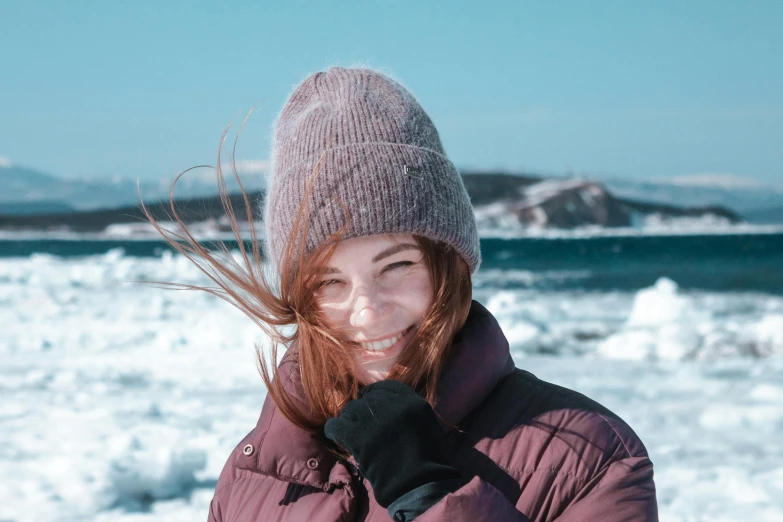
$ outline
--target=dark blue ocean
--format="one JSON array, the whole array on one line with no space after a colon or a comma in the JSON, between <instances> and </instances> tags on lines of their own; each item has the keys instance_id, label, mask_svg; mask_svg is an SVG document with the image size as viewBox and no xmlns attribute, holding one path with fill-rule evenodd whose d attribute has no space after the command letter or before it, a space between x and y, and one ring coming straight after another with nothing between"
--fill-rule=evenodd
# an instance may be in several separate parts
<instances>
[{"instance_id":1,"label":"dark blue ocean","mask_svg":"<svg viewBox=\"0 0 783 522\"><path fill-rule=\"evenodd\" d=\"M633 290L648 287L661 277L667 277L677 282L680 288L719 291L755 291L783 295L783 233L757 234L662 235L658 236L605 236L582 238L487 238L480 240L483 260L480 270L523 271L550 275L542 278L497 278L501 287L512 288L523 286L545 289ZM66 257L90 256L121 248L127 256L148 257L160 255L171 246L157 240L0 239L0 257L25 257L37 253ZM229 247L235 247L237 242L226 241Z\"/></svg>"}]
</instances>

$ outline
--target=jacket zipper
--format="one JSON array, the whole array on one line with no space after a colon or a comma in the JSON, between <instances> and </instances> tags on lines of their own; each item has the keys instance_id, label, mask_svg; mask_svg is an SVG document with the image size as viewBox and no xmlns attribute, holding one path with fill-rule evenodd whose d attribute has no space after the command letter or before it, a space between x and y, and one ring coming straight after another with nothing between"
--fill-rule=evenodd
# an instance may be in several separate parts
<instances>
[{"instance_id":1,"label":"jacket zipper","mask_svg":"<svg viewBox=\"0 0 783 522\"><path fill-rule=\"evenodd\" d=\"M355 463L349 460L345 460L346 466L354 480L355 487L353 489L353 495L356 505L357 512L363 512L367 507L366 505L368 494L367 488L364 483L365 478L358 466L358 463Z\"/></svg>"},{"instance_id":2,"label":"jacket zipper","mask_svg":"<svg viewBox=\"0 0 783 522\"><path fill-rule=\"evenodd\" d=\"M357 478L361 481L364 477L362 473L357 464L350 460L345 460L346 466L353 477Z\"/></svg>"}]
</instances>

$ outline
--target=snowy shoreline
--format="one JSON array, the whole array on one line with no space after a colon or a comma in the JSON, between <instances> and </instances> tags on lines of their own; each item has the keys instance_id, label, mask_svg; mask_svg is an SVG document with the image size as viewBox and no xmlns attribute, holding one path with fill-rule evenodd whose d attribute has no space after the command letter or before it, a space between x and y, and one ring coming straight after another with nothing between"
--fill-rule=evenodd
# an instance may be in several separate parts
<instances>
[{"instance_id":1,"label":"snowy shoreline","mask_svg":"<svg viewBox=\"0 0 783 522\"><path fill-rule=\"evenodd\" d=\"M230 451L256 423L266 393L256 368L254 343L266 344L254 324L230 305L204 292L171 291L129 281L168 281L208 286L209 281L183 256L168 252L157 258L134 258L114 249L105 254L70 259L47 255L0 259L0 395L0 475L13 478L0 489L0 520L59 522L89 520L103 522L188 521L205 519L218 475ZM772 442L783 429L783 297L760 293L683 291L666 278L641 291L551 291L497 288L502 279L515 276L515 271L478 273L475 277L474 296L495 315L508 339L516 364L543 379L584 392L624 418L640 434L654 462L661 517L663 521L728 520L780 520L783 515L783 447Z\"/></svg>"},{"instance_id":2,"label":"snowy shoreline","mask_svg":"<svg viewBox=\"0 0 783 522\"><path fill-rule=\"evenodd\" d=\"M560 229L532 228L522 231L480 230L480 239L587 239L611 237L656 237L722 235L770 235L783 234L783 225L728 225L724 227L671 227L627 228L584 227L573 229ZM68 241L155 241L166 242L155 230L132 230L116 229L107 232L31 231L16 231L0 230L0 241L36 241L45 240ZM231 233L206 233L202 232L192 233L198 241L231 241L237 238ZM258 240L263 239L263 228L259 226L256 231ZM249 233L242 233L243 240L251 240Z\"/></svg>"}]
</instances>

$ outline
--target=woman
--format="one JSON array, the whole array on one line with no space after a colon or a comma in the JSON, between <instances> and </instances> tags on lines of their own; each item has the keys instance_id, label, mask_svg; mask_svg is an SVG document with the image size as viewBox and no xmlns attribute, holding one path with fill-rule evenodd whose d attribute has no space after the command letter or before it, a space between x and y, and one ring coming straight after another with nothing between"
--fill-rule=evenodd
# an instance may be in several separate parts
<instances>
[{"instance_id":1,"label":"woman","mask_svg":"<svg viewBox=\"0 0 783 522\"><path fill-rule=\"evenodd\" d=\"M533 374L514 367L507 341L494 317L472 297L471 277L482 261L471 202L457 171L445 155L436 127L412 95L398 82L372 69L334 68L309 76L294 91L277 119L264 211L267 251L279 289L267 283L254 233L252 259L240 244L244 268L233 261L221 262L187 235L188 243L172 243L210 274L223 290L208 289L243 309L273 339L272 360L277 362L276 347L281 342L288 348L277 369L256 351L268 393L258 423L232 451L219 478L207 520L215 522L286 521L581 521L658 520L652 465L644 445L628 425L606 408L578 393L537 379ZM283 336L276 326L295 325L295 332Z\"/></svg>"}]
</instances>

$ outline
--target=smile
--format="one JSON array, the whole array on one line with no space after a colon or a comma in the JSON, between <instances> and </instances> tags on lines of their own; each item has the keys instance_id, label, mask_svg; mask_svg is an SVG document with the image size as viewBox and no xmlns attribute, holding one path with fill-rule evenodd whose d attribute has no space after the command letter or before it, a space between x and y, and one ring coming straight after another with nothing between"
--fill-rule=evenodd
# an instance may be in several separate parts
<instances>
[{"instance_id":1,"label":"smile","mask_svg":"<svg viewBox=\"0 0 783 522\"><path fill-rule=\"evenodd\" d=\"M361 342L359 343L362 348L369 351L383 351L392 347L402 338L408 333L410 332L415 325L412 325L399 333L391 337L373 342Z\"/></svg>"}]
</instances>

